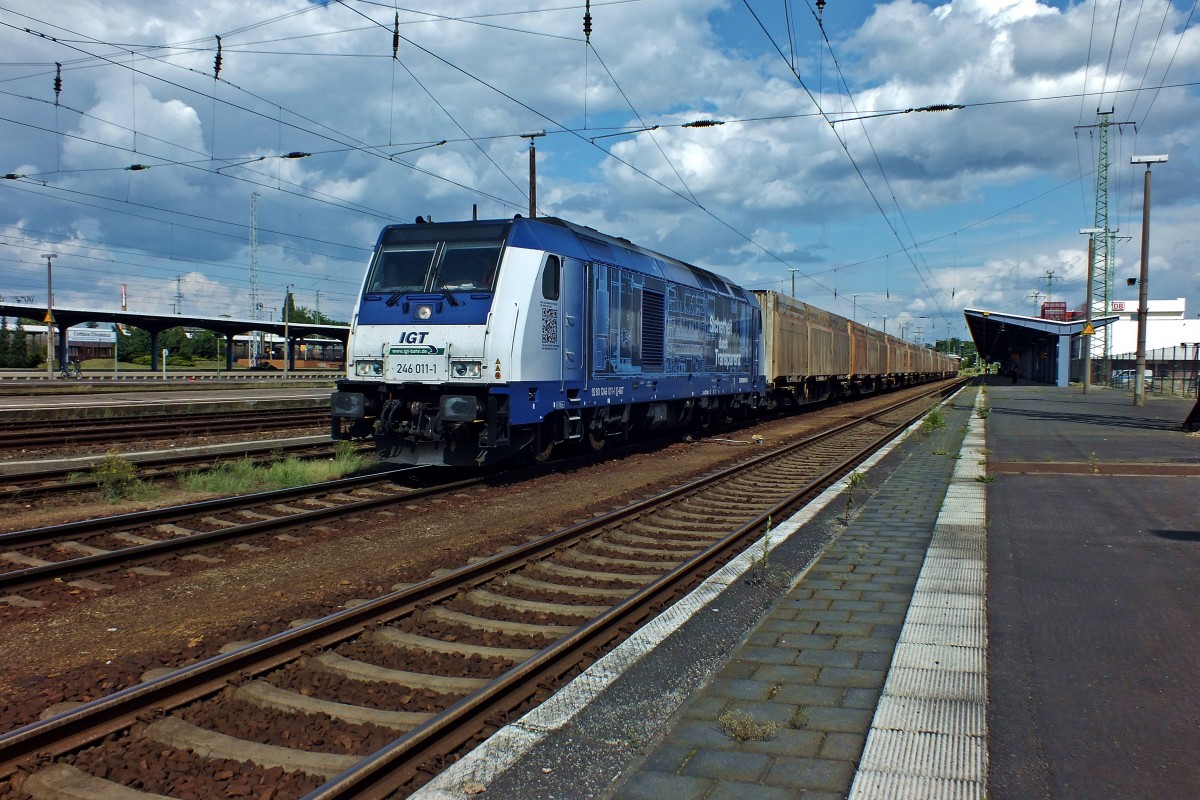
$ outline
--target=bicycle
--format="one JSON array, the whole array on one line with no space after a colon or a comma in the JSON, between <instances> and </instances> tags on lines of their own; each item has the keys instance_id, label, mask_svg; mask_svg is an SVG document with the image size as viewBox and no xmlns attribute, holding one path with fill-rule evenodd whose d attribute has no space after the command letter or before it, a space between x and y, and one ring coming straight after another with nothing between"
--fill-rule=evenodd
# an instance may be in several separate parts
<instances>
[{"instance_id":1,"label":"bicycle","mask_svg":"<svg viewBox=\"0 0 1200 800\"><path fill-rule=\"evenodd\" d=\"M58 376L61 379L77 379L82 377L81 367L77 361L69 361L61 364Z\"/></svg>"}]
</instances>

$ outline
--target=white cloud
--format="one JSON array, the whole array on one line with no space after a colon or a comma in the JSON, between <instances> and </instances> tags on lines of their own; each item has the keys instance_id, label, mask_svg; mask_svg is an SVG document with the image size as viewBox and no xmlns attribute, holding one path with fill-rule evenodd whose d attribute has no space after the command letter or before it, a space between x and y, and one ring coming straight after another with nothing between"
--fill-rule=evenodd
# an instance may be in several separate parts
<instances>
[{"instance_id":1,"label":"white cloud","mask_svg":"<svg viewBox=\"0 0 1200 800\"><path fill-rule=\"evenodd\" d=\"M1147 0L1138 23L1113 0L1078 6L1021 0L892 1L860 9L827 6L824 25L853 96L848 96L811 20L798 18L791 43L778 8L754 3L773 44L740 3L672 0L595 6L591 52L582 44L582 10L534 0L535 13L501 14L483 0L438 3L430 10L461 22L402 12L400 61L391 60L391 8L351 3L379 25L339 5L149 2L74 2L66 9L18 0L12 24L97 39L74 50L9 29L0 33L9 59L49 66L6 74L10 95L0 95L10 161L0 172L36 173L47 185L0 183L12 196L0 224L22 224L48 246L85 232L89 248L137 274L140 298L165 303L175 274L188 274L195 301L246 305L250 192L258 192L259 263L270 263L273 283L338 280L328 302L348 310L368 248L382 224L425 214L444 219L509 215L526 207L527 142L515 134L538 127L538 206L763 286L790 283L789 267L815 274L818 282L800 280L810 301L844 312L848 291L873 313L955 316L972 301L1023 310L1039 275L1054 269L1064 294L1082 301L1081 228L1092 225L1095 143L1095 109L1102 104L1140 125L1112 135L1109 210L1125 236L1140 225L1140 175L1127 166L1131 149L1171 153L1171 162L1155 173L1154 285L1168 296L1185 296L1200 311L1196 273L1194 120L1200 112L1194 90L1112 92L1158 82L1172 60L1168 83L1196 82L1200 68L1200 34L1163 0ZM789 58L832 119L956 102L962 110L880 116L829 128L786 63ZM50 90L55 61L68 65L59 109ZM111 43L177 45L131 57ZM642 123L662 126L650 133L587 140ZM164 160L197 163L129 173L124 166ZM221 83L211 79L216 34L223 39ZM723 127L679 128L697 118L728 120ZM1136 247L1118 246L1122 267L1137 263ZM276 158L294 150L313 154L298 160ZM104 53L109 60L77 61L87 53ZM645 174L604 156L601 146Z\"/></svg>"}]
</instances>

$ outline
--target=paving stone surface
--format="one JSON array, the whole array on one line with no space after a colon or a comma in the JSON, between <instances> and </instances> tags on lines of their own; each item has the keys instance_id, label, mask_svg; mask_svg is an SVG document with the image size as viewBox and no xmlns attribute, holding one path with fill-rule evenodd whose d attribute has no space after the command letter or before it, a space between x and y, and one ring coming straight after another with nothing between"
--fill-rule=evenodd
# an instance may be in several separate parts
<instances>
[{"instance_id":1,"label":"paving stone surface","mask_svg":"<svg viewBox=\"0 0 1200 800\"><path fill-rule=\"evenodd\" d=\"M727 664L679 710L674 726L612 796L620 800L653 797L716 799L726 797L844 798L849 791L955 461L948 453L957 452L974 395L971 390L942 408L946 426L915 434L902 464L878 484L853 502L850 523L796 587L776 603Z\"/></svg>"}]
</instances>

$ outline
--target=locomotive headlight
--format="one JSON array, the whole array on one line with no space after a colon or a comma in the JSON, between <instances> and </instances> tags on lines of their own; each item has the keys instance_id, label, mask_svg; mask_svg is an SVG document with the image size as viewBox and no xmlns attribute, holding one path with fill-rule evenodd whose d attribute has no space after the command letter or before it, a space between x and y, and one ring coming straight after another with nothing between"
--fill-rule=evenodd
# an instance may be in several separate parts
<instances>
[{"instance_id":1,"label":"locomotive headlight","mask_svg":"<svg viewBox=\"0 0 1200 800\"><path fill-rule=\"evenodd\" d=\"M482 374L482 362L475 360L459 360L451 362L450 367L452 377L460 379L479 379Z\"/></svg>"},{"instance_id":2,"label":"locomotive headlight","mask_svg":"<svg viewBox=\"0 0 1200 800\"><path fill-rule=\"evenodd\" d=\"M355 372L356 376L365 377L378 377L383 375L383 360L357 360L355 363Z\"/></svg>"},{"instance_id":3,"label":"locomotive headlight","mask_svg":"<svg viewBox=\"0 0 1200 800\"><path fill-rule=\"evenodd\" d=\"M432 315L433 309L431 305L421 304L422 305L417 305L415 310L416 316L419 320L429 320Z\"/></svg>"}]
</instances>

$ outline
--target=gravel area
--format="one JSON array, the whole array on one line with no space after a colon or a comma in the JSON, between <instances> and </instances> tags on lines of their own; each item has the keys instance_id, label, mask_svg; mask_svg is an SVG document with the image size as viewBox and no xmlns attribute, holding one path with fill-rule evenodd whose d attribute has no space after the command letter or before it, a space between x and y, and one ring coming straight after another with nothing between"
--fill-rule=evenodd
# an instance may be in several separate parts
<instances>
[{"instance_id":1,"label":"gravel area","mask_svg":"<svg viewBox=\"0 0 1200 800\"><path fill-rule=\"evenodd\" d=\"M47 613L5 625L0 631L0 717L16 709L57 701L45 688L94 672L101 693L137 677L147 664L176 665L212 654L230 640L269 633L288 620L311 617L337 609L352 599L378 596L399 582L418 580L438 569L458 565L671 486L784 442L833 425L922 390L917 388L746 428L709 439L669 445L656 452L615 459L596 466L558 472L514 485L468 489L446 500L424 502L401 513L382 511L328 523L341 535L316 537L310 544L256 558L248 557L117 594L99 595L89 603L59 605ZM179 502L165 490L156 502L127 505L55 501L54 507L17 509L7 523L19 528ZM748 443L756 433L764 438L763 449Z\"/></svg>"}]
</instances>

